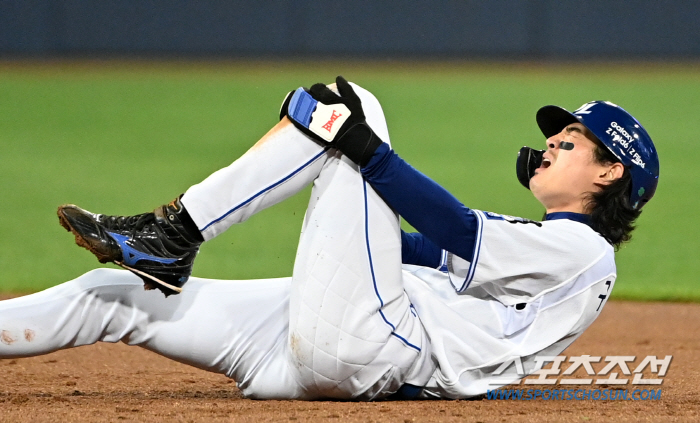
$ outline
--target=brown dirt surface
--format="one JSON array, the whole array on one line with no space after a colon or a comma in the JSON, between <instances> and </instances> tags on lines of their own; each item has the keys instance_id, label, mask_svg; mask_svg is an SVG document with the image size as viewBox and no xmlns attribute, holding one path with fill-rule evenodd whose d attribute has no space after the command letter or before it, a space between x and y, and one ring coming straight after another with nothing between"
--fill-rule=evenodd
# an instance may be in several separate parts
<instances>
[{"instance_id":1,"label":"brown dirt surface","mask_svg":"<svg viewBox=\"0 0 700 423\"><path fill-rule=\"evenodd\" d=\"M552 400L515 401L482 399L465 401L385 401L366 403L319 401L255 401L242 398L232 381L221 375L204 372L166 359L136 347L104 343L62 351L34 358L0 360L0 422L57 422L174 421L178 422L281 421L446 422L559 422L614 421L619 422L700 421L700 397L697 391L700 375L697 365L700 361L700 304L648 303L614 302L609 303L593 326L564 353L568 356L588 355L599 356L637 356L636 365L647 355L662 357L672 354L673 360L661 386L641 387L662 390L661 400L634 401ZM565 386L565 388L605 389L611 386ZM553 386L521 386L517 388L555 389ZM613 388L634 390L636 386L628 385ZM587 377L577 370L575 377Z\"/></svg>"}]
</instances>

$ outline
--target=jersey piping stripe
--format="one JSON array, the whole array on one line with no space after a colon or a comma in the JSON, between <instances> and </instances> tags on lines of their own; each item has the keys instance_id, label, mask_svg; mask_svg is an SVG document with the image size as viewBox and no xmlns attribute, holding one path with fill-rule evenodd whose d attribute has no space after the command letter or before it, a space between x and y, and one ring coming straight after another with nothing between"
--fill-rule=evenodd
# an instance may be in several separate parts
<instances>
[{"instance_id":1,"label":"jersey piping stripe","mask_svg":"<svg viewBox=\"0 0 700 423\"><path fill-rule=\"evenodd\" d=\"M473 212L477 218L478 224L477 235L475 241L475 245L474 250L473 259L470 265L468 273L462 286L457 292L461 292L468 288L470 284L473 279L478 262L481 246L483 227L483 219L482 212L478 210L473 210Z\"/></svg>"},{"instance_id":2,"label":"jersey piping stripe","mask_svg":"<svg viewBox=\"0 0 700 423\"><path fill-rule=\"evenodd\" d=\"M557 305L603 281L609 280L613 283L617 276L615 268L613 256L603 253L604 254L593 262L593 263L582 270L575 276L559 286L542 295L542 301L538 309L538 313L549 308ZM570 286L566 289L561 288L566 285Z\"/></svg>"},{"instance_id":3,"label":"jersey piping stripe","mask_svg":"<svg viewBox=\"0 0 700 423\"><path fill-rule=\"evenodd\" d=\"M406 345L420 352L421 348L411 343L406 339L395 332L396 328L385 316L382 310L384 303L378 291L374 270L369 238L368 221L368 211L367 188L367 182L363 180L364 207L365 217L365 235L367 251L371 275L375 293L380 303L379 312L382 318L392 329L392 335L401 340Z\"/></svg>"},{"instance_id":4,"label":"jersey piping stripe","mask_svg":"<svg viewBox=\"0 0 700 423\"><path fill-rule=\"evenodd\" d=\"M441 256L440 263L437 269L443 272L447 272L448 267L448 251L443 249L441 252Z\"/></svg>"},{"instance_id":5,"label":"jersey piping stripe","mask_svg":"<svg viewBox=\"0 0 700 423\"><path fill-rule=\"evenodd\" d=\"M218 218L212 221L200 229L200 233L206 230L211 226L221 221L237 210L248 204L258 197L266 192L271 190L288 180L325 154L328 148L326 148L315 156L285 177L265 188L231 209Z\"/></svg>"}]
</instances>

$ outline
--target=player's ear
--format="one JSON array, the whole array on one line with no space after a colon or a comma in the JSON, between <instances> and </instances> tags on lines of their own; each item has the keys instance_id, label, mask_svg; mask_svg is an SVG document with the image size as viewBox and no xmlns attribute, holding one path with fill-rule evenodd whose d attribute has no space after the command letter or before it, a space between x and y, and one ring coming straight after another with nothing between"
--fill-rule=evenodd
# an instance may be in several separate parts
<instances>
[{"instance_id":1,"label":"player's ear","mask_svg":"<svg viewBox=\"0 0 700 423\"><path fill-rule=\"evenodd\" d=\"M607 185L622 177L624 173L624 166L621 162L618 162L603 166L602 166L600 171L598 175L598 180L595 182L599 185Z\"/></svg>"}]
</instances>

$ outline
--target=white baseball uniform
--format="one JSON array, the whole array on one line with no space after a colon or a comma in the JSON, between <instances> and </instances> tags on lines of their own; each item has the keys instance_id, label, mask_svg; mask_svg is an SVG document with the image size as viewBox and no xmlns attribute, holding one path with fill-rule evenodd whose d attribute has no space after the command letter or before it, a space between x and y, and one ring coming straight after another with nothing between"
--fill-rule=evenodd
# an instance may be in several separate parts
<instances>
[{"instance_id":1,"label":"white baseball uniform","mask_svg":"<svg viewBox=\"0 0 700 423\"><path fill-rule=\"evenodd\" d=\"M313 183L291 278L239 281L209 280L191 277L180 295L165 298L157 291L143 291L141 279L124 270L99 269L39 293L0 302L0 358L32 356L99 341L134 344L187 364L235 378L243 394L251 398L313 399L317 398L374 399L388 396L407 386L424 388L413 392L421 397L466 398L519 379L519 374L490 375L500 364L517 356L530 364L536 354L557 355L572 342L595 320L615 281L614 249L587 225L562 214L540 224L474 210L479 225L470 262L446 251L443 255L448 272L422 266L402 265L399 217L361 175L357 166L338 152L310 140L284 119L238 160L188 190L181 200L207 240ZM380 105L370 93L356 86L370 127L385 141L390 140Z\"/></svg>"}]
</instances>

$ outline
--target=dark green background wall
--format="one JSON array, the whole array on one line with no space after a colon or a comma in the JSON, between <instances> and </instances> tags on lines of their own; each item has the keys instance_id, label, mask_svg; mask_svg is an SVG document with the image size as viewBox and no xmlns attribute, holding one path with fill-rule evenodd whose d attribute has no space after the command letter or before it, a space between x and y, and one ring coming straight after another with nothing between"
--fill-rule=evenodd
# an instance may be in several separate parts
<instances>
[{"instance_id":1,"label":"dark green background wall","mask_svg":"<svg viewBox=\"0 0 700 423\"><path fill-rule=\"evenodd\" d=\"M467 0L416 1L378 0L317 1L305 0L234 0L228 1L206 0L191 1L181 0L0 0L0 57L160 56L173 57L323 57L541 59L700 59L700 1L694 0L491 0L487 1Z\"/></svg>"}]
</instances>

